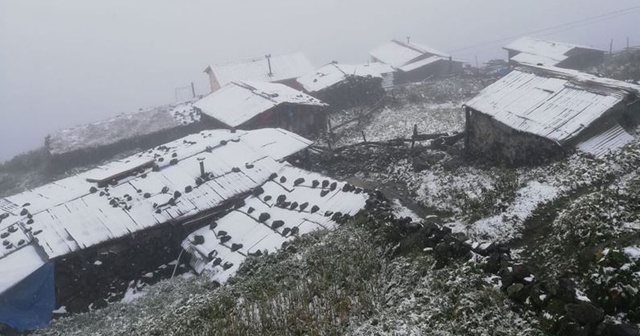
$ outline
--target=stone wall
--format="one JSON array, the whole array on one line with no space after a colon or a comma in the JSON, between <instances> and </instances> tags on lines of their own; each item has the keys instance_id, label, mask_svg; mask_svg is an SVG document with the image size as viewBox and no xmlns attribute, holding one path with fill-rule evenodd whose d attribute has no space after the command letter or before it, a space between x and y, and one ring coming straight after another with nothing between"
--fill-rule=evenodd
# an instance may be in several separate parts
<instances>
[{"instance_id":1,"label":"stone wall","mask_svg":"<svg viewBox=\"0 0 640 336\"><path fill-rule=\"evenodd\" d=\"M518 165L537 164L558 156L562 155L563 151L562 147L556 143L544 138L512 129L505 125L486 115L467 107L466 112L466 132L465 147L468 154L475 158L501 162L511 165Z\"/></svg>"}]
</instances>

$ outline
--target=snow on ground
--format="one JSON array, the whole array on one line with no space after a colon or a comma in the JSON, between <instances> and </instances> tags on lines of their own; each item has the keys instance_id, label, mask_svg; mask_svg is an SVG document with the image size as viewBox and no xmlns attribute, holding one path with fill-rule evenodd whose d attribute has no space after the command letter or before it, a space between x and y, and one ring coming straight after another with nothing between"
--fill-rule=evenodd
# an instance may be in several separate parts
<instances>
[{"instance_id":1,"label":"snow on ground","mask_svg":"<svg viewBox=\"0 0 640 336\"><path fill-rule=\"evenodd\" d=\"M417 199L426 205L432 207L456 212L460 209L455 209L456 199L460 197L460 193L464 193L469 199L476 199L483 193L493 188L492 184L494 176L490 172L471 167L467 167L451 171L445 171L440 169L434 170L426 170L415 174L414 180L413 184L418 186L417 191Z\"/></svg>"},{"instance_id":2,"label":"snow on ground","mask_svg":"<svg viewBox=\"0 0 640 336\"><path fill-rule=\"evenodd\" d=\"M624 252L630 259L635 260L640 260L640 246L631 246L623 249Z\"/></svg>"},{"instance_id":3,"label":"snow on ground","mask_svg":"<svg viewBox=\"0 0 640 336\"><path fill-rule=\"evenodd\" d=\"M381 112L373 115L370 120L357 127L355 122L350 128L346 128L338 131L346 133L338 142L335 146L342 146L363 141L361 131L365 134L367 141L385 141L400 138L410 138L413 133L414 125L417 125L419 133L423 134L442 133L449 133L462 131L464 124L464 110L460 107L462 102L437 104L429 102L408 104L401 107L396 107L392 106L384 108Z\"/></svg>"},{"instance_id":4,"label":"snow on ground","mask_svg":"<svg viewBox=\"0 0 640 336\"><path fill-rule=\"evenodd\" d=\"M539 205L551 201L558 195L559 191L557 187L535 181L531 181L517 191L517 195L515 199L506 210L499 214L479 220L473 223L466 225L459 222L448 224L454 231L462 231L474 238L480 238L484 240L495 241L507 241L516 237L523 228L523 223Z\"/></svg>"},{"instance_id":5,"label":"snow on ground","mask_svg":"<svg viewBox=\"0 0 640 336\"><path fill-rule=\"evenodd\" d=\"M395 216L399 218L404 218L408 217L412 219L413 222L418 222L422 220L422 218L414 212L402 204L399 199L394 199L393 202L393 211Z\"/></svg>"},{"instance_id":6,"label":"snow on ground","mask_svg":"<svg viewBox=\"0 0 640 336\"><path fill-rule=\"evenodd\" d=\"M146 286L141 287L137 286L135 282L133 280L121 301L123 303L130 303L146 295L148 290Z\"/></svg>"}]
</instances>

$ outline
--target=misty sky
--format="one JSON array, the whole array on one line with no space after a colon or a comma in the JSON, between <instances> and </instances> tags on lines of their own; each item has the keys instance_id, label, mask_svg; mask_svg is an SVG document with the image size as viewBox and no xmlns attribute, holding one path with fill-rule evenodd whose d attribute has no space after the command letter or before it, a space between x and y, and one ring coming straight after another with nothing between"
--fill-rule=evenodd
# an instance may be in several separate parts
<instances>
[{"instance_id":1,"label":"misty sky","mask_svg":"<svg viewBox=\"0 0 640 336\"><path fill-rule=\"evenodd\" d=\"M203 70L208 64L256 56L301 51L317 66L333 60L348 63L366 62L368 51L391 38L407 38L451 53L456 57L474 63L474 54L482 61L507 55L500 48L505 42L468 49L474 45L591 17L638 5L638 0L400 0L135 0L0 0L0 162L24 151L42 146L45 135L59 129L83 123L101 120L120 113L173 102L176 88L194 82L198 94L208 93L208 85ZM624 48L628 36L632 45L640 45L640 10L614 18L536 36L609 49L610 40L614 38L614 49Z\"/></svg>"}]
</instances>

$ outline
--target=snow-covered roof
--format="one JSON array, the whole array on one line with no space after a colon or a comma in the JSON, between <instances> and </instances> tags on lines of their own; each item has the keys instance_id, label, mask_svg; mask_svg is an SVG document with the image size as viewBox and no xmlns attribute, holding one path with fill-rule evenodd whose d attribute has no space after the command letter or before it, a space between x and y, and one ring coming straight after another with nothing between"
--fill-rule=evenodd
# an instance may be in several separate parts
<instances>
[{"instance_id":1,"label":"snow-covered roof","mask_svg":"<svg viewBox=\"0 0 640 336\"><path fill-rule=\"evenodd\" d=\"M239 81L230 83L200 100L194 104L201 112L231 127L237 127L266 111L281 104L292 104L312 106L327 106L323 102L304 93L291 88L283 84L262 82L247 82Z\"/></svg>"},{"instance_id":2,"label":"snow-covered roof","mask_svg":"<svg viewBox=\"0 0 640 336\"><path fill-rule=\"evenodd\" d=\"M315 69L303 53L296 53L281 55L275 55L270 57L271 69L271 76L269 73L269 64L266 57L259 57L233 62L209 66L205 71L210 72L214 74L219 85L222 86L234 81L259 81L272 82L293 79L311 72Z\"/></svg>"},{"instance_id":3,"label":"snow-covered roof","mask_svg":"<svg viewBox=\"0 0 640 336\"><path fill-rule=\"evenodd\" d=\"M577 145L577 148L581 151L594 155L596 157L602 157L608 153L621 148L630 143L634 140L634 137L628 133L616 122L614 125L608 128L589 139Z\"/></svg>"},{"instance_id":4,"label":"snow-covered roof","mask_svg":"<svg viewBox=\"0 0 640 336\"><path fill-rule=\"evenodd\" d=\"M371 51L370 55L379 61L390 65L394 67L400 67L412 62L419 58L427 56L439 56L449 58L449 56L445 53L429 47L415 43L402 42L398 40L393 40Z\"/></svg>"},{"instance_id":5,"label":"snow-covered roof","mask_svg":"<svg viewBox=\"0 0 640 336\"><path fill-rule=\"evenodd\" d=\"M399 68L400 71L408 72L422 67L428 65L435 63L439 61L448 60L448 58L446 58L439 56L432 56L422 60L411 63L410 63Z\"/></svg>"},{"instance_id":6,"label":"snow-covered roof","mask_svg":"<svg viewBox=\"0 0 640 336\"><path fill-rule=\"evenodd\" d=\"M350 77L373 77L380 78L382 77L380 72L376 71L377 66L371 67L368 65L350 65L334 63L330 63L318 69L313 73L300 77L297 80L307 92L317 92L330 87L345 80Z\"/></svg>"},{"instance_id":7,"label":"snow-covered roof","mask_svg":"<svg viewBox=\"0 0 640 336\"><path fill-rule=\"evenodd\" d=\"M520 131L535 134L562 143L576 136L606 112L625 100L640 94L640 86L610 79L601 78L576 71L555 68L533 67L522 67L515 70L482 91L466 105L482 113L487 114L503 124Z\"/></svg>"},{"instance_id":8,"label":"snow-covered roof","mask_svg":"<svg viewBox=\"0 0 640 336\"><path fill-rule=\"evenodd\" d=\"M16 269L14 253L33 255L22 250L30 246L40 251L41 265L48 260L171 221L183 219L218 206L230 199L245 193L267 181L270 175L278 171L282 165L279 161L309 146L311 142L293 133L280 129L262 129L258 131L241 131L219 130L203 131L91 170L18 194L0 199L4 213L0 222L0 236L3 246L0 250L0 269ZM204 163L206 177L201 177L200 162ZM34 272L39 263L31 263ZM1 293L9 287L0 287Z\"/></svg>"},{"instance_id":9,"label":"snow-covered roof","mask_svg":"<svg viewBox=\"0 0 640 336\"><path fill-rule=\"evenodd\" d=\"M516 51L521 53L511 58L511 60L521 64L526 64L548 66L554 66L567 59L572 50L577 49L598 50L594 48L566 43L545 40L529 37L523 37L505 46L504 49Z\"/></svg>"},{"instance_id":10,"label":"snow-covered roof","mask_svg":"<svg viewBox=\"0 0 640 336\"><path fill-rule=\"evenodd\" d=\"M192 107L190 102L174 104L145 109L137 112L121 114L110 119L94 123L77 126L59 131L49 136L47 142L47 146L51 154L55 155L67 153L83 149L96 148L112 144L125 140L143 136L197 122L200 120L200 115Z\"/></svg>"},{"instance_id":11,"label":"snow-covered roof","mask_svg":"<svg viewBox=\"0 0 640 336\"><path fill-rule=\"evenodd\" d=\"M284 163L280 170L252 195L245 200L244 204L218 220L213 224L194 231L182 243L183 248L195 257L191 259L191 265L199 274L206 269L212 270L214 279L222 283L237 270L242 261L249 255L265 251L272 252L280 248L283 242L293 239L297 235L321 229L332 229L337 225L335 217L345 215L354 215L364 207L368 196L363 190L321 175L296 168Z\"/></svg>"}]
</instances>

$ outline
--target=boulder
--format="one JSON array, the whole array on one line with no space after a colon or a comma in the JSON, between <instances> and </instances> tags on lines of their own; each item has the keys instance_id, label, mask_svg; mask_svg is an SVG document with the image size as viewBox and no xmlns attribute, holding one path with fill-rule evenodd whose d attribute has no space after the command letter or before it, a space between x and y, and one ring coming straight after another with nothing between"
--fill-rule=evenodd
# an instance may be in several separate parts
<instances>
[{"instance_id":1,"label":"boulder","mask_svg":"<svg viewBox=\"0 0 640 336\"><path fill-rule=\"evenodd\" d=\"M604 329L603 336L640 336L640 330L637 325L628 323L619 324L609 325Z\"/></svg>"},{"instance_id":2,"label":"boulder","mask_svg":"<svg viewBox=\"0 0 640 336\"><path fill-rule=\"evenodd\" d=\"M565 305L565 310L567 318L578 323L582 325L595 325L601 322L604 318L604 311L590 303L586 302L580 302L578 303L570 303Z\"/></svg>"}]
</instances>

